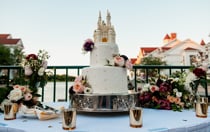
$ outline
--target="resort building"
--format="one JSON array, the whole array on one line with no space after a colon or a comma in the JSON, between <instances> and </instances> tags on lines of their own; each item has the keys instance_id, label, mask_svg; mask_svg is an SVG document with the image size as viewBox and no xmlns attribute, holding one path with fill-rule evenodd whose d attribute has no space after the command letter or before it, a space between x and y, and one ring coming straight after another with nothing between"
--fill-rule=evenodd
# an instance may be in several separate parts
<instances>
[{"instance_id":1,"label":"resort building","mask_svg":"<svg viewBox=\"0 0 210 132\"><path fill-rule=\"evenodd\" d=\"M10 48L11 52L15 51L13 50L16 49L22 50L24 47L21 39L19 38L12 38L11 34L0 34L0 45L3 45Z\"/></svg>"},{"instance_id":2,"label":"resort building","mask_svg":"<svg viewBox=\"0 0 210 132\"><path fill-rule=\"evenodd\" d=\"M177 34L176 33L172 33L169 35L170 34L166 34L163 40L163 46L159 47L141 47L137 58L135 62L135 64L141 64L141 59L144 57L152 56L161 58L161 60L166 62L167 65L191 65L196 62L193 60L198 59L206 60L208 62L210 62L210 58L208 56L210 53L210 43L207 44L203 41L205 40L201 40L200 44L193 41L194 40L188 39L182 41L177 38Z\"/></svg>"}]
</instances>

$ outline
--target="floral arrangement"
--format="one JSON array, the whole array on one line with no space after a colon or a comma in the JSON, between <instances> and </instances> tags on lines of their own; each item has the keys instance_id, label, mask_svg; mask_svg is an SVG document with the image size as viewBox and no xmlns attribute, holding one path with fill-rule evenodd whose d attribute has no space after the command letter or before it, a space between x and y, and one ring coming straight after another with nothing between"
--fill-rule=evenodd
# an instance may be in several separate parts
<instances>
[{"instance_id":1,"label":"floral arrangement","mask_svg":"<svg viewBox=\"0 0 210 132\"><path fill-rule=\"evenodd\" d=\"M93 93L93 90L88 82L86 77L80 76L78 76L77 78L76 76L73 86L70 87L69 92L71 94L77 93L84 94L89 94Z\"/></svg>"},{"instance_id":2,"label":"floral arrangement","mask_svg":"<svg viewBox=\"0 0 210 132\"><path fill-rule=\"evenodd\" d=\"M129 60L127 56L123 55L114 55L112 60L107 60L108 65L111 66L115 66L124 67L130 70L131 70L133 66L131 62Z\"/></svg>"},{"instance_id":3,"label":"floral arrangement","mask_svg":"<svg viewBox=\"0 0 210 132\"><path fill-rule=\"evenodd\" d=\"M85 44L84 42L82 49L83 53L86 53L92 51L94 47L94 42L90 39L85 40Z\"/></svg>"},{"instance_id":4,"label":"floral arrangement","mask_svg":"<svg viewBox=\"0 0 210 132\"><path fill-rule=\"evenodd\" d=\"M20 106L26 106L27 108L31 108L35 106L40 105L40 102L38 101L38 97L42 96L38 94L38 88L41 87L43 88L46 84L47 82L48 72L46 71L47 65L47 60L49 57L48 53L47 52L43 50L39 50L38 54L31 54L24 56L22 61L21 64L24 70L24 74L15 77L13 84L15 85L6 88L2 88L3 95L0 101L1 106L3 106L3 104L9 102L16 103Z\"/></svg>"},{"instance_id":5,"label":"floral arrangement","mask_svg":"<svg viewBox=\"0 0 210 132\"><path fill-rule=\"evenodd\" d=\"M1 107L0 107L3 112L3 105L6 103L10 103L8 102L19 104L17 105L22 105L22 104L27 106L29 107L35 105L33 104L38 104L37 98L34 96L33 98L32 91L26 86L18 85L14 85L13 88L11 88L9 93L6 98L5 98L1 104Z\"/></svg>"},{"instance_id":6,"label":"floral arrangement","mask_svg":"<svg viewBox=\"0 0 210 132\"><path fill-rule=\"evenodd\" d=\"M43 50L39 50L38 54L30 54L25 57L22 62L22 67L24 68L25 76L26 77L25 80L27 81L30 88L44 87L46 85L47 81L47 71L46 73L47 65L47 60L49 57L48 52L47 52Z\"/></svg>"},{"instance_id":7,"label":"floral arrangement","mask_svg":"<svg viewBox=\"0 0 210 132\"><path fill-rule=\"evenodd\" d=\"M192 108L194 102L192 101L193 97L190 91L188 91L185 87L185 81L186 73L184 72L182 73L177 71L170 76L172 77L163 76L163 75L157 78L152 78L150 79L150 83L146 84L141 88L140 89L140 97L139 95L140 104L141 106L150 108L163 109L169 110L180 111L184 108Z\"/></svg>"},{"instance_id":8,"label":"floral arrangement","mask_svg":"<svg viewBox=\"0 0 210 132\"><path fill-rule=\"evenodd\" d=\"M199 87L206 88L207 86L207 84L206 73L208 69L208 65L199 65L201 66L191 68L187 75L186 79L185 86L192 94L196 96L200 96L198 90Z\"/></svg>"}]
</instances>

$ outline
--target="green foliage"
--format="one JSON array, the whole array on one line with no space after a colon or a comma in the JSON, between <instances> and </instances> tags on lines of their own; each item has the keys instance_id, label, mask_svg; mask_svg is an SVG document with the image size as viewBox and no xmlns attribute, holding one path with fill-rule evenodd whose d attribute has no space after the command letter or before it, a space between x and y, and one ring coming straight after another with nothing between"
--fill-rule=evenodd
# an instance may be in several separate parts
<instances>
[{"instance_id":1,"label":"green foliage","mask_svg":"<svg viewBox=\"0 0 210 132\"><path fill-rule=\"evenodd\" d=\"M21 62L23 55L24 52L21 52L23 51L17 48L14 48L13 52L11 52L10 48L6 47L7 46L0 45L0 65L17 65Z\"/></svg>"},{"instance_id":2,"label":"green foliage","mask_svg":"<svg viewBox=\"0 0 210 132\"><path fill-rule=\"evenodd\" d=\"M11 53L10 54L10 49L9 48L2 45L0 45L0 65L10 65L14 64L14 60L15 61Z\"/></svg>"},{"instance_id":3,"label":"green foliage","mask_svg":"<svg viewBox=\"0 0 210 132\"><path fill-rule=\"evenodd\" d=\"M161 60L160 58L151 56L147 56L149 57L144 57L141 62L142 65L166 65L166 62ZM148 69L148 76L152 76L150 77L155 76L159 73L158 72L157 69ZM141 72L145 72L145 69L142 69Z\"/></svg>"},{"instance_id":4,"label":"green foliage","mask_svg":"<svg viewBox=\"0 0 210 132\"><path fill-rule=\"evenodd\" d=\"M8 95L12 88L10 87L0 87L0 103L6 98L8 98L6 96Z\"/></svg>"},{"instance_id":5,"label":"green foliage","mask_svg":"<svg viewBox=\"0 0 210 132\"><path fill-rule=\"evenodd\" d=\"M141 60L141 64L144 65L166 65L166 62L161 60L161 59L157 57L149 56L150 57L145 57Z\"/></svg>"}]
</instances>

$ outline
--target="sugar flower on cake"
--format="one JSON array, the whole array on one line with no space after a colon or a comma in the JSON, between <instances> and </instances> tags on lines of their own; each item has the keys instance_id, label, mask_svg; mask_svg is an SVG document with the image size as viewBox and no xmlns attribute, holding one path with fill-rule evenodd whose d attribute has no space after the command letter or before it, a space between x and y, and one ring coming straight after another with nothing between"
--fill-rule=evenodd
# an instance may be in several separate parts
<instances>
[{"instance_id":1,"label":"sugar flower on cake","mask_svg":"<svg viewBox=\"0 0 210 132\"><path fill-rule=\"evenodd\" d=\"M131 70L133 66L131 62L129 60L127 56L123 55L113 55L113 58L111 60L107 60L108 65L111 66L124 67L130 70Z\"/></svg>"},{"instance_id":2,"label":"sugar flower on cake","mask_svg":"<svg viewBox=\"0 0 210 132\"><path fill-rule=\"evenodd\" d=\"M91 52L92 51L94 47L94 42L90 39L89 39L85 40L85 41L82 48L83 53Z\"/></svg>"},{"instance_id":3,"label":"sugar flower on cake","mask_svg":"<svg viewBox=\"0 0 210 132\"><path fill-rule=\"evenodd\" d=\"M83 94L83 93L88 94L94 93L93 92L93 90L88 82L86 77L81 76L77 76L79 77L76 77L73 84L70 88L69 90L70 94L78 93Z\"/></svg>"}]
</instances>

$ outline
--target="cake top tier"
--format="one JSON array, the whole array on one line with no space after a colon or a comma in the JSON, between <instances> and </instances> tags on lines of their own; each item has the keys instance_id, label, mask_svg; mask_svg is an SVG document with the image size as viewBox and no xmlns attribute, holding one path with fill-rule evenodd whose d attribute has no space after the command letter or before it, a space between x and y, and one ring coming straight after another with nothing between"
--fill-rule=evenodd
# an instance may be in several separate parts
<instances>
[{"instance_id":1,"label":"cake top tier","mask_svg":"<svg viewBox=\"0 0 210 132\"><path fill-rule=\"evenodd\" d=\"M103 42L104 43L115 43L115 38L116 34L115 33L114 26L111 25L111 16L109 12L110 11L107 11L106 22L103 20L102 20L101 16L101 12L99 12L98 22L97 24L97 28L98 29L94 30L94 42L97 43Z\"/></svg>"}]
</instances>

